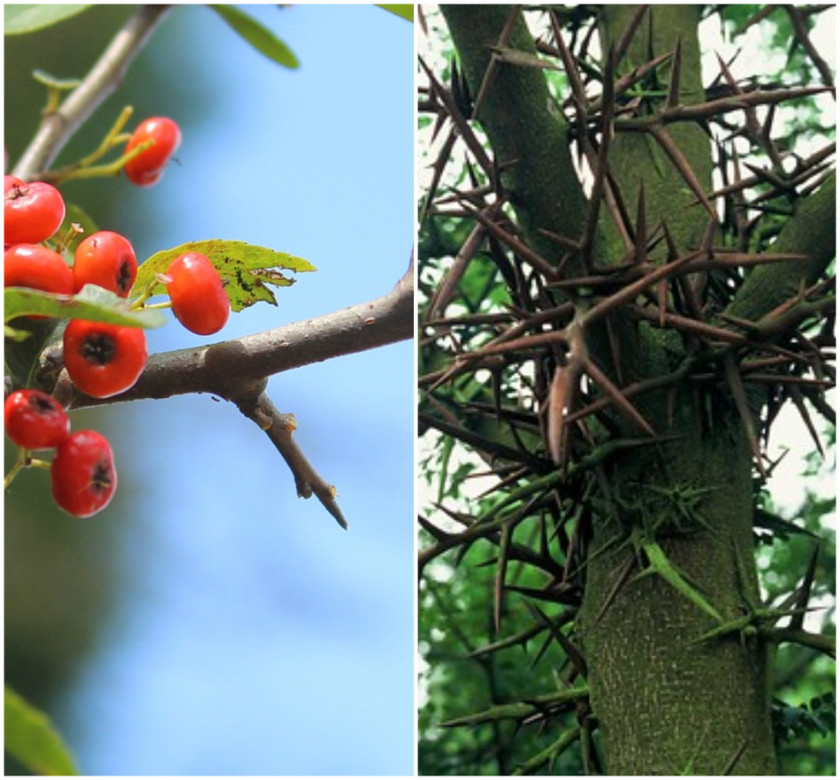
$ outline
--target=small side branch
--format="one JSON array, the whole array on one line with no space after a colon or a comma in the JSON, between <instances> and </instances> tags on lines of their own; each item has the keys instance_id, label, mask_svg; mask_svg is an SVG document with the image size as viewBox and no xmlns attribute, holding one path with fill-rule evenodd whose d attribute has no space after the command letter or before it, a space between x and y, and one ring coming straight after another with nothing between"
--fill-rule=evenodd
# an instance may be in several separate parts
<instances>
[{"instance_id":1,"label":"small side branch","mask_svg":"<svg viewBox=\"0 0 840 780\"><path fill-rule=\"evenodd\" d=\"M347 524L335 500L336 489L322 478L311 464L293 438L293 433L296 427L293 415L281 413L274 405L264 391L256 398L239 399L235 402L240 411L264 430L287 464L294 476L298 497L310 498L314 493L325 508L344 529L348 528Z\"/></svg>"}]
</instances>

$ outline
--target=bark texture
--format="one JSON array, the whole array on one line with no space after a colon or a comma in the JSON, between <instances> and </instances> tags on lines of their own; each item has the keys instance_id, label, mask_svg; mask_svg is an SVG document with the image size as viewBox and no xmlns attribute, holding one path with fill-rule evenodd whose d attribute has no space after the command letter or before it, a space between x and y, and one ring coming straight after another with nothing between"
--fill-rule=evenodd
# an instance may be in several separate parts
<instances>
[{"instance_id":1,"label":"bark texture","mask_svg":"<svg viewBox=\"0 0 840 780\"><path fill-rule=\"evenodd\" d=\"M638 576L649 561L636 544L639 530L662 547L668 559L727 621L745 615L759 599L753 544L753 474L751 445L730 392L723 381L700 390L685 383L672 390L640 395L633 403L660 436L674 437L670 442L629 451L604 465L605 483L593 524L585 592L577 632L586 655L592 710L601 730L609 774L774 774L775 760L770 720L767 650L759 641L734 634L714 641L697 641L719 623L657 574ZM478 95L489 69L495 71L476 116L488 137L528 245L556 263L562 253L545 239L540 228L573 238L581 235L588 203L572 166L570 128L551 106L543 75L537 68L490 61L507 24L511 34L502 44L533 55L535 45L523 21L510 6L446 6L441 6L473 96ZM643 184L647 225L665 222L680 253L701 247L711 219L662 145L647 133L618 133L609 152L610 169L627 203L633 205ZM818 224L833 204L834 178L803 206L778 239L779 250L808 253L809 260L763 266L753 272L732 304L732 313L757 320L801 286L813 282L831 259L835 235ZM684 105L703 101L698 35L700 6L652 6L617 66L620 74L679 46L681 67L679 98ZM602 332L588 334L590 355L620 386L672 373L691 348L691 338L627 320L616 320L622 350L618 366ZM700 125L680 123L665 129L705 192L712 190L712 146ZM602 49L607 52L623 33L638 6L604 6ZM603 209L595 250L600 264L621 261L624 248ZM618 414L614 426L626 436L634 431Z\"/></svg>"}]
</instances>

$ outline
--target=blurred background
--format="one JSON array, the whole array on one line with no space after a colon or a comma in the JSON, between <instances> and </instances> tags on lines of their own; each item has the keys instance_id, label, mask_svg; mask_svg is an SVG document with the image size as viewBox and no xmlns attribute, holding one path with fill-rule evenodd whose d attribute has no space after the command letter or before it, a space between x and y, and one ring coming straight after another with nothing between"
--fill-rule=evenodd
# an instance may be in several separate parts
<instances>
[{"instance_id":1,"label":"blurred background","mask_svg":"<svg viewBox=\"0 0 840 780\"><path fill-rule=\"evenodd\" d=\"M73 429L96 427L113 443L121 483L110 508L88 520L73 520L53 507L46 473L23 473L7 492L5 542L5 661L7 682L52 716L85 774L133 775L247 774L412 774L414 748L413 355L411 342L317 364L271 378L268 391L280 410L297 416L297 440L320 473L336 487L349 530L343 531L316 500L297 499L292 477L265 435L231 405L201 394L72 413ZM124 233L141 259L187 241L214 238L237 239L302 256L319 269L277 292L279 306L258 305L232 318L220 334L203 340L175 322L148 334L150 354L234 337L331 312L387 293L407 268L413 232L413 25L374 6L243 6L287 43L302 63L298 71L286 70L254 51L206 6L175 6L131 68L123 83L73 139L55 164L70 163L93 150L125 104L136 107L130 128L148 116L169 115L181 125L184 140L158 186L138 190L124 178L67 183L62 193L91 216L99 228ZM44 32L5 39L5 142L11 169L34 133L46 95L30 74L37 67L59 78L82 77L132 10L132 6L97 6Z\"/></svg>"}]
</instances>

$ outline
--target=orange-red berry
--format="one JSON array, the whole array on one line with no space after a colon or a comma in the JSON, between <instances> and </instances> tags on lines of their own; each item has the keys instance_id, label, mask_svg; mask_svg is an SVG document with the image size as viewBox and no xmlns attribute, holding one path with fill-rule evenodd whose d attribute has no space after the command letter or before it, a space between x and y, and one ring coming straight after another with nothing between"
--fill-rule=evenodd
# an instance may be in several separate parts
<instances>
[{"instance_id":1,"label":"orange-red berry","mask_svg":"<svg viewBox=\"0 0 840 780\"><path fill-rule=\"evenodd\" d=\"M172 304L173 311L178 320L189 330L200 335L209 335L217 332L226 324L230 311L230 302L219 274L209 259L201 253L193 252L178 256L170 265L166 275L169 280L166 285Z\"/></svg>"},{"instance_id":2,"label":"orange-red berry","mask_svg":"<svg viewBox=\"0 0 840 780\"><path fill-rule=\"evenodd\" d=\"M145 367L147 355L145 333L139 328L76 319L69 322L65 330L63 340L65 366L74 384L83 392L92 397L105 398L124 392L133 386Z\"/></svg>"},{"instance_id":3,"label":"orange-red berry","mask_svg":"<svg viewBox=\"0 0 840 780\"><path fill-rule=\"evenodd\" d=\"M26 287L52 293L73 294L73 273L58 253L44 246L36 244L15 244L4 251L4 287Z\"/></svg>"},{"instance_id":4,"label":"orange-red berry","mask_svg":"<svg viewBox=\"0 0 840 780\"><path fill-rule=\"evenodd\" d=\"M50 184L43 182L35 182L27 183L12 176L4 176L4 245L42 242L53 236L63 221L65 214L65 204L60 192Z\"/></svg>"},{"instance_id":5,"label":"orange-red berry","mask_svg":"<svg viewBox=\"0 0 840 780\"><path fill-rule=\"evenodd\" d=\"M78 292L87 284L94 284L116 293L123 298L128 296L137 274L137 260L131 244L124 236L112 231L100 231L90 235L80 242L76 249L73 270L74 292Z\"/></svg>"},{"instance_id":6,"label":"orange-red berry","mask_svg":"<svg viewBox=\"0 0 840 780\"><path fill-rule=\"evenodd\" d=\"M13 392L6 398L4 409L4 421L6 433L13 442L22 447L33 450L55 448L66 438L70 429L69 419L64 409L52 396L34 389L22 389Z\"/></svg>"},{"instance_id":7,"label":"orange-red berry","mask_svg":"<svg viewBox=\"0 0 840 780\"><path fill-rule=\"evenodd\" d=\"M181 142L181 130L175 121L165 117L157 117L144 120L136 129L128 142L125 150L126 154L149 139L155 142L148 148L126 163L124 170L128 179L138 186L149 186L156 183L161 177L164 169L170 158Z\"/></svg>"},{"instance_id":8,"label":"orange-red berry","mask_svg":"<svg viewBox=\"0 0 840 780\"><path fill-rule=\"evenodd\" d=\"M82 430L70 434L58 446L50 467L53 498L60 507L71 515L82 518L92 516L106 507L111 500L117 487L117 477L112 450L106 438L96 431Z\"/></svg>"}]
</instances>

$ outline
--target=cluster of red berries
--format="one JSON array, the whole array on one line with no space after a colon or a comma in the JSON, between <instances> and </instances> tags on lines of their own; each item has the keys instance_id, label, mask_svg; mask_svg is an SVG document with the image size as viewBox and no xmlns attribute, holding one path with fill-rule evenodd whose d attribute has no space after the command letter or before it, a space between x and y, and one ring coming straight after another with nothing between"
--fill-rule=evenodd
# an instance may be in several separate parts
<instances>
[{"instance_id":1,"label":"cluster of red berries","mask_svg":"<svg viewBox=\"0 0 840 780\"><path fill-rule=\"evenodd\" d=\"M67 247L47 245L64 221L66 209L61 193L46 182L25 182L15 176L4 176L4 287L21 287L70 296L91 283L126 299L135 283L138 266L133 247L125 237L113 231L99 231L84 238L75 249L71 268L60 253ZM72 515L87 517L107 505L117 483L110 446L102 436L90 430L71 434L65 410L50 396L35 390L18 390L5 403L5 425L11 439L24 449L57 448L51 467L53 492L57 503ZM146 339L143 329L72 318L63 334L64 365L73 383L85 394L104 399L126 391L134 385L147 363ZM215 333L226 324L231 306L219 275L209 259L200 253L187 253L175 259L160 280L165 283L174 314L185 327L201 336ZM169 118L152 118L141 123L127 143L126 154L145 142L153 141L123 167L128 178L140 187L155 184L181 139L180 128Z\"/></svg>"},{"instance_id":2,"label":"cluster of red berries","mask_svg":"<svg viewBox=\"0 0 840 780\"><path fill-rule=\"evenodd\" d=\"M55 453L50 466L52 494L59 507L75 517L89 517L105 508L113 497L117 484L117 479L112 450L106 438L94 430L70 431L70 421L64 409L52 396L37 390L25 389L12 392L6 399L4 409L4 421L7 434L14 443L26 450L54 449Z\"/></svg>"}]
</instances>

